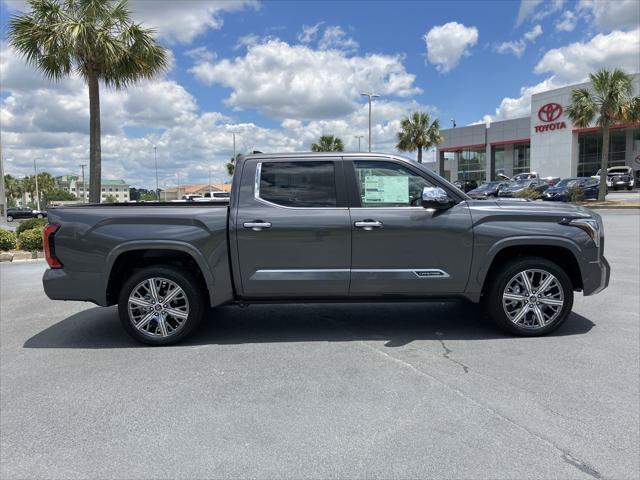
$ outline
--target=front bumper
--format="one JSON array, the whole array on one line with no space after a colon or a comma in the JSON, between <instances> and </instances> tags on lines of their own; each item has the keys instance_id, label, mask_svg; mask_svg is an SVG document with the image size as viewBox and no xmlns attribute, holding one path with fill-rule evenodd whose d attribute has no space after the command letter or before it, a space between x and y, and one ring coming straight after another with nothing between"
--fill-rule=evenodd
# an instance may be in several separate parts
<instances>
[{"instance_id":1,"label":"front bumper","mask_svg":"<svg viewBox=\"0 0 640 480\"><path fill-rule=\"evenodd\" d=\"M588 264L582 266L583 288L583 293L585 296L597 294L603 290L609 285L610 275L610 265L603 255L599 260L587 263Z\"/></svg>"},{"instance_id":2,"label":"front bumper","mask_svg":"<svg viewBox=\"0 0 640 480\"><path fill-rule=\"evenodd\" d=\"M97 274L85 272L77 273L69 273L62 269L52 269L48 268L43 275L43 285L46 296L53 300L89 301L99 305L106 306L106 290L103 279L102 273Z\"/></svg>"}]
</instances>

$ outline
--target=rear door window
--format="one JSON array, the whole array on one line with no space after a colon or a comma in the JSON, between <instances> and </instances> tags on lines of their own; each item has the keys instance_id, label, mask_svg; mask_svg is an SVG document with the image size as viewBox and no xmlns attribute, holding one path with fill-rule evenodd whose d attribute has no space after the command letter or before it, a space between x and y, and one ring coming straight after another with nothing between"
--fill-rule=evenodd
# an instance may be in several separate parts
<instances>
[{"instance_id":1,"label":"rear door window","mask_svg":"<svg viewBox=\"0 0 640 480\"><path fill-rule=\"evenodd\" d=\"M288 207L309 208L336 207L337 203L335 166L333 161L306 161L302 162L263 162L261 165L258 198L277 205Z\"/></svg>"}]
</instances>

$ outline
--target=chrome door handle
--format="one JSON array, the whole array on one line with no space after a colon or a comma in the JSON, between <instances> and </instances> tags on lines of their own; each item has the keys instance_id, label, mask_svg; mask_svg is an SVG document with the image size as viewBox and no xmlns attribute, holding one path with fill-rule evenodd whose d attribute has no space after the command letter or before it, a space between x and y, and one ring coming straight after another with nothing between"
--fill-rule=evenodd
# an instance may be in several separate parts
<instances>
[{"instance_id":1,"label":"chrome door handle","mask_svg":"<svg viewBox=\"0 0 640 480\"><path fill-rule=\"evenodd\" d=\"M383 226L382 222L377 221L373 220L365 220L363 221L358 221L354 224L356 228L361 228L367 231L371 231L375 228L382 228Z\"/></svg>"},{"instance_id":2,"label":"chrome door handle","mask_svg":"<svg viewBox=\"0 0 640 480\"><path fill-rule=\"evenodd\" d=\"M250 228L254 231L260 231L263 229L271 228L272 224L269 222L253 221L255 222L247 222L243 223L244 228Z\"/></svg>"}]
</instances>

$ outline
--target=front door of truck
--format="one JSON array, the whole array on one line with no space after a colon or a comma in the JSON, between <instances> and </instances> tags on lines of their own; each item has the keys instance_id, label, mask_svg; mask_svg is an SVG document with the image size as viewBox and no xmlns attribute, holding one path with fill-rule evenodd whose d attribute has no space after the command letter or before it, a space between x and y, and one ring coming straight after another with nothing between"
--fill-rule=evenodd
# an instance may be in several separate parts
<instances>
[{"instance_id":1,"label":"front door of truck","mask_svg":"<svg viewBox=\"0 0 640 480\"><path fill-rule=\"evenodd\" d=\"M349 211L347 207L342 163L338 158L324 157L317 160L305 160L290 158L255 160L248 161L243 167L240 196L235 221L235 234L237 241L237 260L242 296L249 298L263 298L276 299L280 297L315 298L347 296L351 255L351 231Z\"/></svg>"},{"instance_id":2,"label":"front door of truck","mask_svg":"<svg viewBox=\"0 0 640 480\"><path fill-rule=\"evenodd\" d=\"M447 210L429 211L421 207L421 196L424 187L438 186L432 178L410 163L385 159L364 159L344 163L351 192L352 257L350 297L397 297L402 296L417 297L464 291L472 258L472 225L469 211L465 202L460 202Z\"/></svg>"}]
</instances>

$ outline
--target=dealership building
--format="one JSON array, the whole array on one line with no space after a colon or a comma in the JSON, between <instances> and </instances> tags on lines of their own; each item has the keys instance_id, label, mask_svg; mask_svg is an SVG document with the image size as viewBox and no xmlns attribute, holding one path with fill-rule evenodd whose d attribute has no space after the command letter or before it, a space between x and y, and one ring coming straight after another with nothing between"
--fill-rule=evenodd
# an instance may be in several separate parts
<instances>
[{"instance_id":1,"label":"dealership building","mask_svg":"<svg viewBox=\"0 0 640 480\"><path fill-rule=\"evenodd\" d=\"M450 180L475 180L479 182L493 180L500 174L510 176L531 171L544 176L565 177L594 175L600 167L602 143L602 131L594 125L589 128L575 128L565 111L570 102L572 91L576 88L590 88L590 83L585 83L534 94L531 98L531 116L520 118L442 130L443 141L437 148L436 161L428 166ZM632 166L636 175L640 174L640 123L615 125L611 130L609 157L609 166ZM640 74L634 74L633 79L634 95L640 94Z\"/></svg>"}]
</instances>

